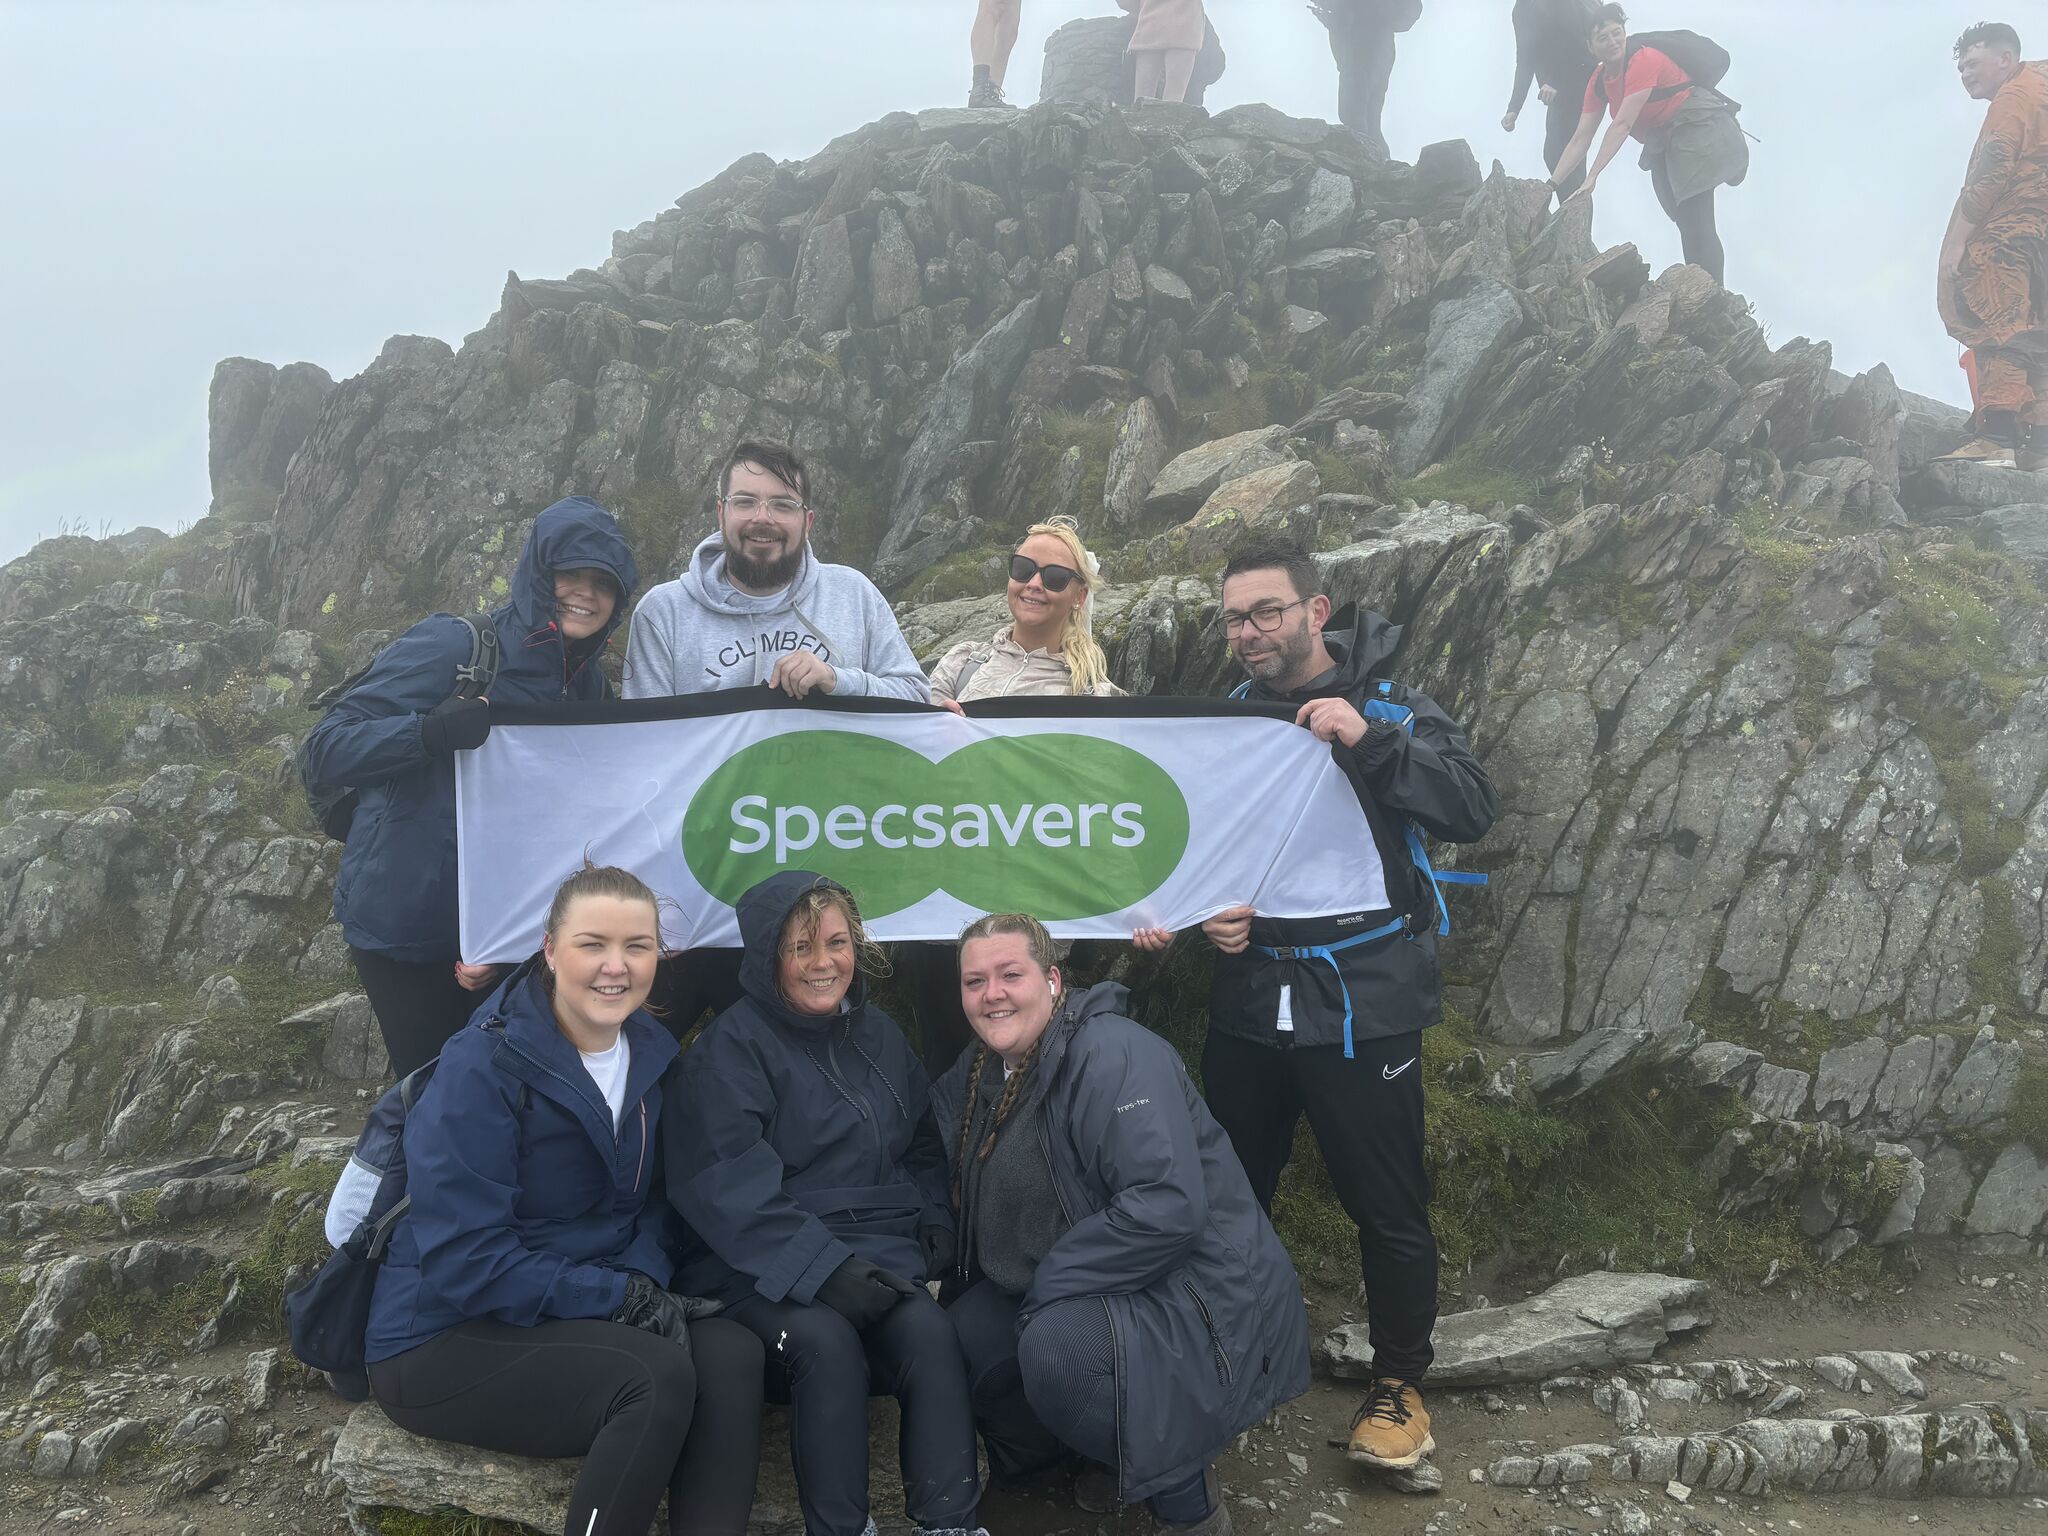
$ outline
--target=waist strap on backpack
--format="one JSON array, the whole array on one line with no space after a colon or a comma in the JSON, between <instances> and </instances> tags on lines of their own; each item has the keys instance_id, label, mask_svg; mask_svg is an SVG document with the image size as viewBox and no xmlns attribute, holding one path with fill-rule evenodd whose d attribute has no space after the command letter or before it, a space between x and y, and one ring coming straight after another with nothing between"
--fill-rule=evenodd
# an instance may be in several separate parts
<instances>
[{"instance_id":1,"label":"waist strap on backpack","mask_svg":"<svg viewBox=\"0 0 2048 1536\"><path fill-rule=\"evenodd\" d=\"M1406 931L1408 922L1403 918L1397 918L1377 928L1330 945L1273 947L1258 945L1252 946L1270 957L1289 960L1323 960L1329 962L1336 974L1344 1004L1343 1053L1346 1059L1354 1059L1354 1007L1344 975L1335 958L1338 952Z\"/></svg>"}]
</instances>

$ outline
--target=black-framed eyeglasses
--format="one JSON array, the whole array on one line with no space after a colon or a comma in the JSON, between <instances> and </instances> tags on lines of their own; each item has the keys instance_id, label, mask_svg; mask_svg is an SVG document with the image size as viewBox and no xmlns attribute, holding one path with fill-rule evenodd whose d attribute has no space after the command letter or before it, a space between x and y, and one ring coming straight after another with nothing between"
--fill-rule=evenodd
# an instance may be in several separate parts
<instances>
[{"instance_id":1,"label":"black-framed eyeglasses","mask_svg":"<svg viewBox=\"0 0 2048 1536\"><path fill-rule=\"evenodd\" d=\"M779 496L764 499L751 493L728 494L719 499L729 511L745 517L764 508L774 515L787 518L796 516L807 510L806 502L793 497Z\"/></svg>"},{"instance_id":2,"label":"black-framed eyeglasses","mask_svg":"<svg viewBox=\"0 0 2048 1536\"><path fill-rule=\"evenodd\" d=\"M1041 564L1020 554L1013 554L1010 560L1010 577L1020 585L1028 584L1035 574L1040 578L1046 591L1056 594L1062 592L1080 576L1073 569L1057 564Z\"/></svg>"},{"instance_id":3,"label":"black-framed eyeglasses","mask_svg":"<svg viewBox=\"0 0 2048 1536\"><path fill-rule=\"evenodd\" d=\"M1260 604L1245 614L1226 612L1221 616L1225 637L1237 636L1248 623L1257 632L1268 635L1277 631L1285 614L1291 609L1301 606L1313 599L1299 599L1285 604Z\"/></svg>"}]
</instances>

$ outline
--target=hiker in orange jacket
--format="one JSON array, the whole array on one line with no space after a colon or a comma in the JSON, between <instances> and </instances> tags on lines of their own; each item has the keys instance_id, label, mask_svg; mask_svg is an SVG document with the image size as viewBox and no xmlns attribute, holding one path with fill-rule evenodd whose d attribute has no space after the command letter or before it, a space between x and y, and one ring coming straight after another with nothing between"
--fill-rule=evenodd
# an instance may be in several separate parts
<instances>
[{"instance_id":1,"label":"hiker in orange jacket","mask_svg":"<svg viewBox=\"0 0 2048 1536\"><path fill-rule=\"evenodd\" d=\"M2034 274L2048 263L2048 64L2022 61L2018 32L2005 23L1980 23L1964 32L1954 47L1960 80L1971 97L1991 103L1941 249L1937 302L1950 335L1975 351L1977 394L1974 437L1944 459L2039 471L2048 468L2048 301Z\"/></svg>"}]
</instances>

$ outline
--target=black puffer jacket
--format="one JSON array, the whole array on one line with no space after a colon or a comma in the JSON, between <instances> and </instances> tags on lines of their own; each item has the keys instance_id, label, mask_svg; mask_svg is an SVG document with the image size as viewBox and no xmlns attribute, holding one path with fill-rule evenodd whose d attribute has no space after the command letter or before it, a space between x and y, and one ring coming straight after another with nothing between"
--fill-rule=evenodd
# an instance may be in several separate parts
<instances>
[{"instance_id":1,"label":"black puffer jacket","mask_svg":"<svg viewBox=\"0 0 2048 1536\"><path fill-rule=\"evenodd\" d=\"M1354 749L1333 742L1331 750L1359 797L1382 861L1390 906L1313 919L1254 919L1246 952L1217 958L1212 983L1210 1029L1273 1044L1281 986L1289 986L1294 1044L1323 1045L1343 1042L1348 987L1354 1040L1413 1032L1441 1021L1436 896L1412 863L1404 822L1439 840L1465 844L1485 836L1499 812L1499 798L1457 723L1423 693L1384 678L1402 631L1380 616L1348 605L1333 616L1322 637L1337 666L1315 686L1281 694L1254 681L1242 695L1252 701L1298 706L1314 698L1342 696L1364 713L1373 698L1412 715L1406 726L1374 726ZM1280 958L1264 951L1335 945L1406 916L1407 931L1337 951L1333 957Z\"/></svg>"},{"instance_id":2,"label":"black puffer jacket","mask_svg":"<svg viewBox=\"0 0 2048 1536\"><path fill-rule=\"evenodd\" d=\"M1127 992L1106 982L1068 998L1048 1029L1030 1071L1044 1074L1040 1137L1058 1196L1071 1225L1038 1268L1020 1309L1023 1323L1058 1301L1098 1297L1107 1308L1115 1345L1121 1492L1126 1502L1144 1498L1193 1463L1209 1461L1245 1429L1310 1386L1309 1327L1300 1285L1285 1249L1254 1197L1236 1156L1171 1045L1125 1016ZM946 1074L932 1092L943 1136L956 1137L971 1055Z\"/></svg>"},{"instance_id":3,"label":"black puffer jacket","mask_svg":"<svg viewBox=\"0 0 2048 1536\"><path fill-rule=\"evenodd\" d=\"M804 892L826 881L812 873L787 870L747 891L737 907L745 948L741 1001L719 1016L672 1069L663 1138L667 1192L690 1228L678 1257L675 1290L729 1301L748 1293L809 1304L830 1273L854 1253L910 1281L926 1279L919 1232L926 1225L952 1226L944 1153L930 1113L928 1078L898 1026L865 1000L865 983L856 974L845 1012L820 1019L795 1012L781 1000L776 982L776 945L788 915Z\"/></svg>"}]
</instances>

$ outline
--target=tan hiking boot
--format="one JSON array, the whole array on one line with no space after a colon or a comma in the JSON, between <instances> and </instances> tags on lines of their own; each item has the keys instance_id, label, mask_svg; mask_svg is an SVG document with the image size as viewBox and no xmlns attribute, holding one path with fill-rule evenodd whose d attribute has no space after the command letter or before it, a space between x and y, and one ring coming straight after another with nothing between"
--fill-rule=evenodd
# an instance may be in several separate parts
<instances>
[{"instance_id":1,"label":"tan hiking boot","mask_svg":"<svg viewBox=\"0 0 2048 1536\"><path fill-rule=\"evenodd\" d=\"M1353 1418L1347 1455L1350 1460L1383 1469L1396 1470L1410 1468L1435 1451L1430 1419L1417 1386L1403 1379L1383 1377L1372 1381L1362 1404Z\"/></svg>"},{"instance_id":2,"label":"tan hiking boot","mask_svg":"<svg viewBox=\"0 0 2048 1536\"><path fill-rule=\"evenodd\" d=\"M1947 454L1937 456L1932 462L1969 462L1989 467L2016 468L2016 454L2012 447L1988 437L1976 437Z\"/></svg>"}]
</instances>

